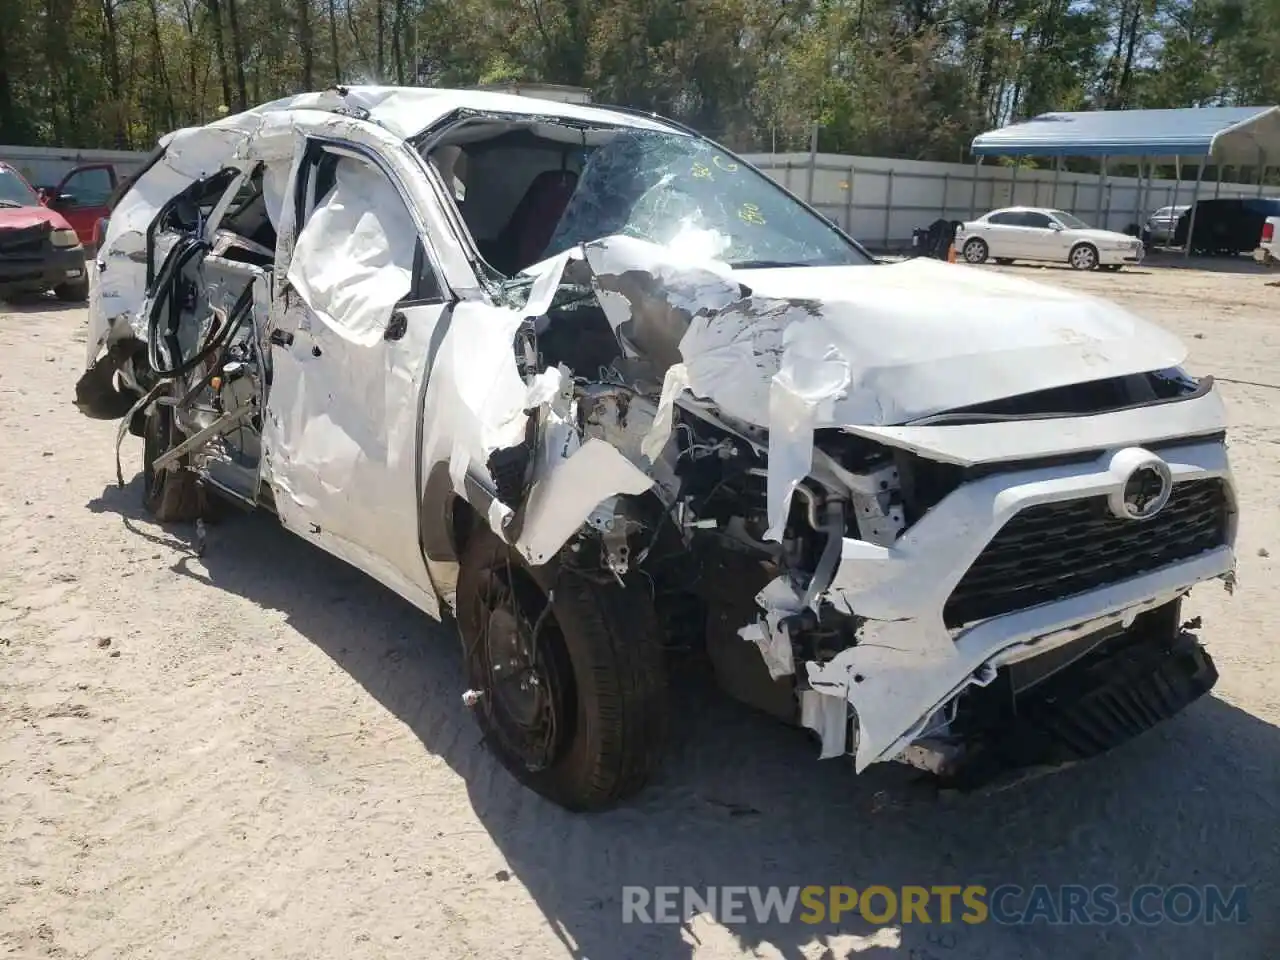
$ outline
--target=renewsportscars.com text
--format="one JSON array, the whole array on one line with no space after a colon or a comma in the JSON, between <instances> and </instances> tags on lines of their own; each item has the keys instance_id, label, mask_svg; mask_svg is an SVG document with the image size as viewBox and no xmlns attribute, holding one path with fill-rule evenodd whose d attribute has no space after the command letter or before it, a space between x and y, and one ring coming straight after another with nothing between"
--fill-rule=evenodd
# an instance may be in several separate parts
<instances>
[{"instance_id":1,"label":"renewsportscars.com text","mask_svg":"<svg viewBox=\"0 0 1280 960\"><path fill-rule=\"evenodd\" d=\"M682 924L701 914L725 925L752 923L834 923L853 915L873 924L977 924L1124 925L1244 923L1248 920L1247 888L1178 884L1174 885L1140 885L1124 891L1114 885L1036 885L1028 888L1017 885L870 886L860 889L848 886L761 887L757 886L689 887L667 886L650 887L628 886L622 889L622 922L630 924Z\"/></svg>"}]
</instances>

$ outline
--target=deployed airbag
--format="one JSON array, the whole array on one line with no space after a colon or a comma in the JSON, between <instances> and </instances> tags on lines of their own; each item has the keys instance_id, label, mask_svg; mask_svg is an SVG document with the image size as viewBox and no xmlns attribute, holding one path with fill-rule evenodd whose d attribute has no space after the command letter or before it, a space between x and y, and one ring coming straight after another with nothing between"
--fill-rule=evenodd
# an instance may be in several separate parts
<instances>
[{"instance_id":1,"label":"deployed airbag","mask_svg":"<svg viewBox=\"0 0 1280 960\"><path fill-rule=\"evenodd\" d=\"M392 183L378 170L355 159L343 157L337 164L334 187L314 209L299 234L286 278L320 320L340 336L364 346L375 344L383 335L396 304L405 298L411 287L417 231L407 207Z\"/></svg>"}]
</instances>

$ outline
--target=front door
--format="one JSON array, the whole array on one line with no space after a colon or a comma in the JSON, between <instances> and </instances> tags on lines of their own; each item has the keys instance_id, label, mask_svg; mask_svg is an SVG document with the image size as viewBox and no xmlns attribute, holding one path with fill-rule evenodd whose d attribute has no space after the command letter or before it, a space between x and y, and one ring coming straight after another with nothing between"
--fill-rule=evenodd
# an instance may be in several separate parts
<instances>
[{"instance_id":1,"label":"front door","mask_svg":"<svg viewBox=\"0 0 1280 960\"><path fill-rule=\"evenodd\" d=\"M1054 261L1065 259L1065 252L1062 248L1062 230L1054 230L1054 221L1044 213L1031 211L1021 213L1024 244L1029 251L1028 255L1036 259Z\"/></svg>"},{"instance_id":2,"label":"front door","mask_svg":"<svg viewBox=\"0 0 1280 960\"><path fill-rule=\"evenodd\" d=\"M107 216L109 203L116 186L116 172L110 164L92 164L76 168L66 175L56 188L48 203L50 207L57 210L75 230L82 244L90 247L95 241L95 227L100 218Z\"/></svg>"},{"instance_id":3,"label":"front door","mask_svg":"<svg viewBox=\"0 0 1280 960\"><path fill-rule=\"evenodd\" d=\"M418 525L420 424L431 346L439 325L447 321L449 297L429 241L415 225L402 184L367 149L313 140L308 141L292 179L291 195L297 230L286 276L277 284L271 324L272 376L264 435L264 481L269 482L279 516L285 527L359 567L433 615L439 611L420 550Z\"/></svg>"},{"instance_id":4,"label":"front door","mask_svg":"<svg viewBox=\"0 0 1280 960\"><path fill-rule=\"evenodd\" d=\"M1019 249L1018 213L1014 212L1000 212L991 214L987 219L987 227L983 234L988 246L989 255L994 258L1012 258L1029 256L1025 251Z\"/></svg>"}]
</instances>

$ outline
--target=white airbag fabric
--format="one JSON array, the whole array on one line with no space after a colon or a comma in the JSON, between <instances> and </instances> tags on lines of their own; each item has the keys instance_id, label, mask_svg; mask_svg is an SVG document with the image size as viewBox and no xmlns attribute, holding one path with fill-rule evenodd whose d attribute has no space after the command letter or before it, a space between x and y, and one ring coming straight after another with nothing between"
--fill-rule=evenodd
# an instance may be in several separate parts
<instances>
[{"instance_id":1,"label":"white airbag fabric","mask_svg":"<svg viewBox=\"0 0 1280 960\"><path fill-rule=\"evenodd\" d=\"M312 213L299 234L286 277L318 318L335 332L356 344L371 345L382 337L396 304L410 291L417 229L400 194L382 172L355 159L341 158L337 164L334 187Z\"/></svg>"}]
</instances>

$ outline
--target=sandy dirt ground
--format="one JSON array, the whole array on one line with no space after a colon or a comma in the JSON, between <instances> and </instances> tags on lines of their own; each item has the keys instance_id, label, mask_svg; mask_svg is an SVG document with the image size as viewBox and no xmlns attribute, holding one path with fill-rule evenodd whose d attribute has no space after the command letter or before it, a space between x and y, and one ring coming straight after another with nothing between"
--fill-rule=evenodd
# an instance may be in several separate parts
<instances>
[{"instance_id":1,"label":"sandy dirt ground","mask_svg":"<svg viewBox=\"0 0 1280 960\"><path fill-rule=\"evenodd\" d=\"M139 441L126 441L124 489L115 487L112 424L85 420L69 402L83 358L85 311L48 302L0 308L0 956L84 958L406 958L518 956L591 958L898 957L920 960L1064 957L1280 957L1280 461L1280 289L1265 275L1145 268L1116 276L1011 268L1022 275L1114 296L1187 338L1194 372L1218 374L1233 415L1232 450L1243 505L1237 593L1199 587L1190 601L1223 676L1213 695L1154 732L1095 762L987 797L938 797L910 787L903 768L881 766L857 778L847 762L818 762L810 740L696 685L678 692L679 738L661 778L633 805L601 816L570 816L515 785L486 754L459 698L463 688L457 641L377 584L283 532L269 516L239 516L212 529L206 557L193 556L190 528L157 526L139 508ZM838 925L621 925L623 885L986 884L1248 884L1249 923L1092 927L872 925L851 914Z\"/></svg>"}]
</instances>

